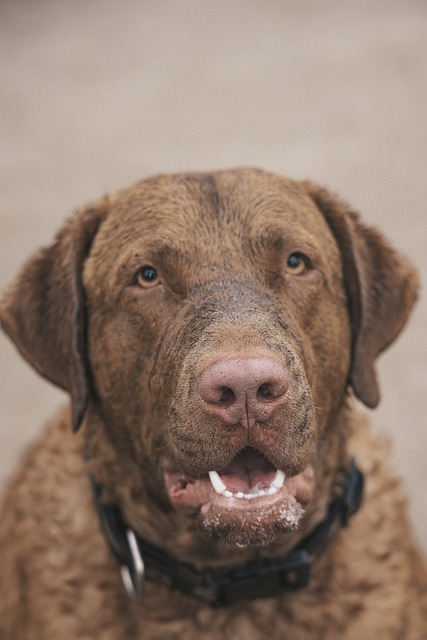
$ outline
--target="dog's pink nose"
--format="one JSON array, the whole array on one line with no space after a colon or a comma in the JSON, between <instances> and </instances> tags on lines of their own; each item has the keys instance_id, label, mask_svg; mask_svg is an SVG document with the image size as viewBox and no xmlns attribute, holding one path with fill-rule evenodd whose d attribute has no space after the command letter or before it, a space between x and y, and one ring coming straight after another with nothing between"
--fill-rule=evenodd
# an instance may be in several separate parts
<instances>
[{"instance_id":1,"label":"dog's pink nose","mask_svg":"<svg viewBox=\"0 0 427 640\"><path fill-rule=\"evenodd\" d=\"M223 422L230 425L241 423L247 426L252 426L257 422L266 422L283 403L289 387L289 381L287 372L283 365L276 359L266 356L234 358L219 361L207 367L200 376L198 388L200 396L205 403L205 409L208 413L217 417Z\"/></svg>"}]
</instances>

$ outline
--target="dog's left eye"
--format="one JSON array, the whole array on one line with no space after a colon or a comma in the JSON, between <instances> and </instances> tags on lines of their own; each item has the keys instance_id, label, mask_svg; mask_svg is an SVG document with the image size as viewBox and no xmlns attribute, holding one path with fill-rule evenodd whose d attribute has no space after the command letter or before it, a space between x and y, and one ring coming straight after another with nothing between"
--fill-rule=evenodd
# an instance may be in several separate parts
<instances>
[{"instance_id":1,"label":"dog's left eye","mask_svg":"<svg viewBox=\"0 0 427 640\"><path fill-rule=\"evenodd\" d=\"M286 272L291 275L296 276L303 274L307 268L308 264L308 259L302 254L298 252L290 254L287 260L286 267Z\"/></svg>"},{"instance_id":2,"label":"dog's left eye","mask_svg":"<svg viewBox=\"0 0 427 640\"><path fill-rule=\"evenodd\" d=\"M149 265L145 265L136 273L135 280L136 284L143 288L151 288L157 286L160 282L160 280L156 269Z\"/></svg>"}]
</instances>

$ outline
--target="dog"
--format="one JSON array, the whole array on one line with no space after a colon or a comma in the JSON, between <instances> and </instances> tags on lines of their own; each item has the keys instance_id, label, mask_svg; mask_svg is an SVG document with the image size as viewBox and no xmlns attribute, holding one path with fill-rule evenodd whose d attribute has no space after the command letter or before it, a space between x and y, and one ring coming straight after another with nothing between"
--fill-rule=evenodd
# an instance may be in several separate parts
<instances>
[{"instance_id":1,"label":"dog","mask_svg":"<svg viewBox=\"0 0 427 640\"><path fill-rule=\"evenodd\" d=\"M0 637L4 640L233 639L424 640L427 636L427 569L412 534L400 485L389 470L385 444L371 433L360 403L374 409L380 399L374 361L401 331L417 296L418 280L413 266L335 195L309 181L297 182L253 168L218 172L155 176L81 210L67 221L52 245L33 256L3 297L0 314L2 327L37 372L70 394L70 406L61 410L27 452L5 493L0 529Z\"/></svg>"}]
</instances>

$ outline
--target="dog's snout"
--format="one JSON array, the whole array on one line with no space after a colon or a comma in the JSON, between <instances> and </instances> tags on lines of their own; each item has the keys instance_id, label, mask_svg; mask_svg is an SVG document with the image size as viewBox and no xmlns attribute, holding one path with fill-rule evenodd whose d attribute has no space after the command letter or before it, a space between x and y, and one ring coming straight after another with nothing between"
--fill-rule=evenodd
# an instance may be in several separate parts
<instances>
[{"instance_id":1,"label":"dog's snout","mask_svg":"<svg viewBox=\"0 0 427 640\"><path fill-rule=\"evenodd\" d=\"M269 356L260 356L256 357L239 357L218 361L208 366L202 373L199 380L198 390L206 411L220 419L223 423L231 425L239 423L251 426L256 422L265 422L272 416L283 403L289 387L289 380L287 371L279 361Z\"/></svg>"}]
</instances>

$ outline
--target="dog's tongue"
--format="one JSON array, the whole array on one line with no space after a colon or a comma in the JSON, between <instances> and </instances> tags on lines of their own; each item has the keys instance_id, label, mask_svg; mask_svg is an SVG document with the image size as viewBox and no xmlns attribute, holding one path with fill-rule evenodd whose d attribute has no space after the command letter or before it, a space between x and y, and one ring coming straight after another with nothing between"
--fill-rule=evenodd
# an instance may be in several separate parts
<instances>
[{"instance_id":1,"label":"dog's tongue","mask_svg":"<svg viewBox=\"0 0 427 640\"><path fill-rule=\"evenodd\" d=\"M228 466L220 471L220 477L230 491L247 491L254 487L258 486L259 488L268 487L273 479L276 469L263 454L248 447L238 454Z\"/></svg>"}]
</instances>

